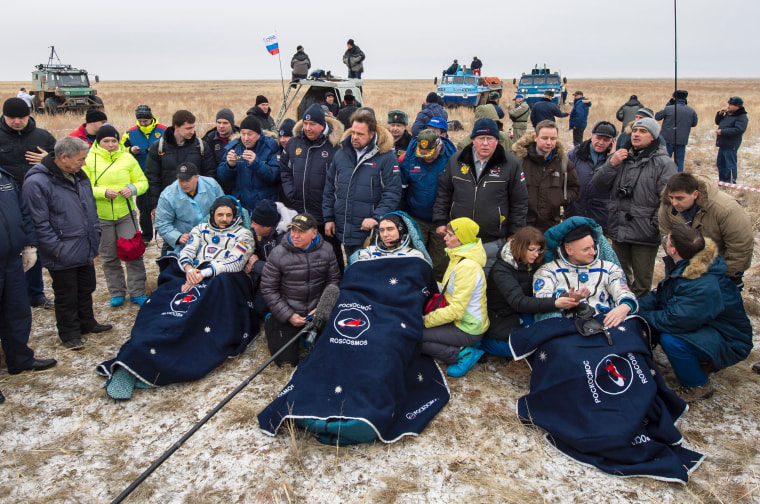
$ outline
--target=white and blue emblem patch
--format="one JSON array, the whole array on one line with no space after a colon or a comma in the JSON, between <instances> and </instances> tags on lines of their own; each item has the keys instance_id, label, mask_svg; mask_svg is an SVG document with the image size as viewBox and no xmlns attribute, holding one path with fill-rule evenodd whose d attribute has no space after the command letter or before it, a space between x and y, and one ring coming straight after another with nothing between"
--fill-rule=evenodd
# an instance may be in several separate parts
<instances>
[{"instance_id":1,"label":"white and blue emblem patch","mask_svg":"<svg viewBox=\"0 0 760 504\"><path fill-rule=\"evenodd\" d=\"M540 278L535 280L533 288L535 293L536 292L539 291L543 288L545 284L544 280Z\"/></svg>"}]
</instances>

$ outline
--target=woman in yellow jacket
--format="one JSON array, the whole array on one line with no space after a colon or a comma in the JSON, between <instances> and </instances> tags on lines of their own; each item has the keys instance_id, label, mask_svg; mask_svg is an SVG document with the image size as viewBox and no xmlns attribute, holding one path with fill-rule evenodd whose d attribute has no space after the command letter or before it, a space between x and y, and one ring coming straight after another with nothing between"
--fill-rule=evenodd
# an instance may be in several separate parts
<instances>
[{"instance_id":1,"label":"woman in yellow jacket","mask_svg":"<svg viewBox=\"0 0 760 504\"><path fill-rule=\"evenodd\" d=\"M119 142L119 134L111 124L105 124L97 131L96 140L89 152L83 169L90 179L102 230L100 245L101 263L111 297L110 306L115 307L123 305L127 288L132 302L141 306L147 299L145 288L146 272L142 257L126 263L127 277L126 281L121 261L117 255L117 241L119 237L132 238L136 231L134 211L131 216L127 203L132 197L145 193L148 188L148 181L135 158Z\"/></svg>"},{"instance_id":2,"label":"woman in yellow jacket","mask_svg":"<svg viewBox=\"0 0 760 504\"><path fill-rule=\"evenodd\" d=\"M431 312L424 317L422 353L438 359L448 364L447 375L455 377L464 376L480 358L484 352L478 348L482 335L489 327L486 300L486 280L483 268L486 262L486 253L478 236L479 226L469 218L456 218L447 225L444 239L449 260L449 264L443 279L446 305Z\"/></svg>"}]
</instances>

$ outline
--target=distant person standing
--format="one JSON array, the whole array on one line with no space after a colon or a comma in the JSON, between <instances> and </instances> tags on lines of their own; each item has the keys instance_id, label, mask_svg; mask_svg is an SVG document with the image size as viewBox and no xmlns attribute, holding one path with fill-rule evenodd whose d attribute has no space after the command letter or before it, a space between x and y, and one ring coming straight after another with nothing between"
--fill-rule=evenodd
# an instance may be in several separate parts
<instances>
[{"instance_id":1,"label":"distant person standing","mask_svg":"<svg viewBox=\"0 0 760 504\"><path fill-rule=\"evenodd\" d=\"M247 110L246 115L255 117L259 121L262 130L275 131L275 122L271 115L271 108L269 104L268 98L263 95L258 95L255 102L255 106Z\"/></svg>"},{"instance_id":2,"label":"distant person standing","mask_svg":"<svg viewBox=\"0 0 760 504\"><path fill-rule=\"evenodd\" d=\"M477 58L479 57L475 56L474 56L470 66L471 70L474 75L481 75L482 61Z\"/></svg>"},{"instance_id":3,"label":"distant person standing","mask_svg":"<svg viewBox=\"0 0 760 504\"><path fill-rule=\"evenodd\" d=\"M432 118L436 117L440 117L447 121L448 117L448 113L442 106L439 101L439 97L436 93L431 91L426 97L425 101L412 126L411 131L412 136L415 137L421 132Z\"/></svg>"},{"instance_id":4,"label":"distant person standing","mask_svg":"<svg viewBox=\"0 0 760 504\"><path fill-rule=\"evenodd\" d=\"M488 96L488 99L486 103L492 105L496 111L499 119L503 119L505 116L503 109L499 105L499 100L501 96L498 91L491 91Z\"/></svg>"},{"instance_id":5,"label":"distant person standing","mask_svg":"<svg viewBox=\"0 0 760 504\"><path fill-rule=\"evenodd\" d=\"M298 45L295 53L291 60L292 76L292 80L307 78L309 69L311 68L311 63L308 55L304 51L303 45Z\"/></svg>"},{"instance_id":6,"label":"distant person standing","mask_svg":"<svg viewBox=\"0 0 760 504\"><path fill-rule=\"evenodd\" d=\"M544 97L533 106L530 116L531 122L534 128L541 122L545 120L551 121L555 121L555 116L560 118L569 116L569 113L561 111L559 107L553 102L554 92L550 90L544 91Z\"/></svg>"},{"instance_id":7,"label":"distant person standing","mask_svg":"<svg viewBox=\"0 0 760 504\"><path fill-rule=\"evenodd\" d=\"M362 72L364 71L363 62L365 59L365 53L355 44L353 39L349 39L347 42L347 49L343 56L343 63L348 67L348 78L361 79Z\"/></svg>"},{"instance_id":8,"label":"distant person standing","mask_svg":"<svg viewBox=\"0 0 760 504\"><path fill-rule=\"evenodd\" d=\"M728 105L717 112L715 122L718 127L716 131L716 146L718 147L717 164L719 175L719 180L723 182L736 183L737 177L737 152L748 124L748 116L743 104L743 99L737 95L728 99Z\"/></svg>"},{"instance_id":9,"label":"distant person standing","mask_svg":"<svg viewBox=\"0 0 760 504\"><path fill-rule=\"evenodd\" d=\"M21 87L20 90L17 94L17 98L19 98L25 101L31 110L34 106L34 96L28 93L26 89L26 88Z\"/></svg>"},{"instance_id":10,"label":"distant person standing","mask_svg":"<svg viewBox=\"0 0 760 504\"><path fill-rule=\"evenodd\" d=\"M127 130L122 138L122 143L137 160L144 174L145 173L149 147L162 137L167 127L159 123L148 105L139 105L135 111L137 125ZM139 211L139 219L140 227L143 233L143 241L147 243L151 241L154 234L149 195L145 192L137 197L137 207Z\"/></svg>"},{"instance_id":11,"label":"distant person standing","mask_svg":"<svg viewBox=\"0 0 760 504\"><path fill-rule=\"evenodd\" d=\"M458 60L454 59L452 64L444 71L444 75L455 75L458 69Z\"/></svg>"},{"instance_id":12,"label":"distant person standing","mask_svg":"<svg viewBox=\"0 0 760 504\"><path fill-rule=\"evenodd\" d=\"M516 141L520 139L527 132L527 124L531 111L528 103L524 101L524 96L521 94L516 94L514 98L513 97L514 106L509 108L508 114L513 124L512 128L513 134L512 138Z\"/></svg>"},{"instance_id":13,"label":"distant person standing","mask_svg":"<svg viewBox=\"0 0 760 504\"><path fill-rule=\"evenodd\" d=\"M589 112L592 102L586 98L584 96L582 91L578 90L572 95L574 96L573 107L570 114L569 121L569 127L572 131L573 137L573 145L576 146L580 145L583 141L583 134L587 126L587 121Z\"/></svg>"},{"instance_id":14,"label":"distant person standing","mask_svg":"<svg viewBox=\"0 0 760 504\"><path fill-rule=\"evenodd\" d=\"M678 172L683 172L684 168L685 149L689 139L691 127L697 127L698 119L696 111L691 107L687 105L688 91L682 90L678 90L673 93L673 97L662 111L658 111L655 115L655 120L662 121L661 131L666 143L666 148L669 156L672 156L678 167Z\"/></svg>"},{"instance_id":15,"label":"distant person standing","mask_svg":"<svg viewBox=\"0 0 760 504\"><path fill-rule=\"evenodd\" d=\"M622 132L627 126L635 121L635 116L637 111L644 106L638 99L637 95L631 95L628 101L619 108L616 114L616 118L622 123L621 128Z\"/></svg>"}]
</instances>

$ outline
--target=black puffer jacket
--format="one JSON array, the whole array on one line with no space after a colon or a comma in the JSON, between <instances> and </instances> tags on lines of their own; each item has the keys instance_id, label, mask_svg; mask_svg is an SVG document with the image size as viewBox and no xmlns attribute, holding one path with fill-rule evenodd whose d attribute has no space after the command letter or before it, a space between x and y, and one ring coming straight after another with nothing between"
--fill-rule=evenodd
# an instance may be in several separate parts
<instances>
[{"instance_id":1,"label":"black puffer jacket","mask_svg":"<svg viewBox=\"0 0 760 504\"><path fill-rule=\"evenodd\" d=\"M199 168L200 175L217 179L217 166L214 154L210 147L206 142L195 135L181 146L177 144L174 135L174 126L168 128L161 139L150 146L146 166L146 176L149 182L149 200L151 208L155 208L161 192L167 187L177 180L177 166L184 162L192 162ZM158 150L163 147L162 153Z\"/></svg>"},{"instance_id":2,"label":"black puffer jacket","mask_svg":"<svg viewBox=\"0 0 760 504\"><path fill-rule=\"evenodd\" d=\"M507 341L511 330L520 326L520 314L529 314L544 313L555 311L554 298L533 298L533 276L540 265L523 264L516 261L510 251L511 240L503 246L490 273L487 284L488 315L491 325L486 335L488 338Z\"/></svg>"},{"instance_id":3,"label":"black puffer jacket","mask_svg":"<svg viewBox=\"0 0 760 504\"><path fill-rule=\"evenodd\" d=\"M275 122L271 115L271 111L265 113L262 109L257 106L252 107L246 112L247 116L252 116L258 120L260 124L261 129L264 130L275 131Z\"/></svg>"},{"instance_id":4,"label":"black puffer jacket","mask_svg":"<svg viewBox=\"0 0 760 504\"><path fill-rule=\"evenodd\" d=\"M316 218L320 225L324 223L322 212L323 195L326 174L336 151L340 149L340 143L344 130L342 125L337 119L325 117L328 126L316 140L312 141L307 138L303 132L303 121L299 121L293 128L293 136L280 156L280 174L282 185L289 207L301 212L308 212Z\"/></svg>"},{"instance_id":5,"label":"black puffer jacket","mask_svg":"<svg viewBox=\"0 0 760 504\"><path fill-rule=\"evenodd\" d=\"M286 323L292 314L296 313L304 317L315 308L325 287L330 284L339 285L340 274L333 250L319 235L311 247L305 251L294 246L290 241L290 232L282 238L279 246L275 247L269 256L264 267L260 285L261 293L273 316L282 323Z\"/></svg>"},{"instance_id":6,"label":"black puffer jacket","mask_svg":"<svg viewBox=\"0 0 760 504\"><path fill-rule=\"evenodd\" d=\"M37 127L33 117L29 117L27 125L23 130L17 131L11 128L6 123L4 115L0 119L0 166L9 173L19 187L23 184L24 176L32 166L25 160L25 153L29 151L37 153L39 147L49 153L53 152L56 140L47 130Z\"/></svg>"},{"instance_id":7,"label":"black puffer jacket","mask_svg":"<svg viewBox=\"0 0 760 504\"><path fill-rule=\"evenodd\" d=\"M666 149L656 141L636 154L633 149L629 150L629 157L616 167L610 164L611 157L593 174L592 181L597 190L610 193L609 215L607 231L611 239L616 242L649 245L658 245L660 240L658 213L660 205L660 195L670 177L678 171L675 164L669 157ZM632 197L624 197L618 189L627 188Z\"/></svg>"},{"instance_id":8,"label":"black puffer jacket","mask_svg":"<svg viewBox=\"0 0 760 504\"><path fill-rule=\"evenodd\" d=\"M586 140L568 153L568 157L575 165L575 169L580 185L580 192L577 199L570 205L565 208L564 219L574 216L580 216L594 219L606 231L608 219L608 209L610 196L608 191L598 191L592 182L592 178L597 169L604 165L607 157L611 152L611 147L599 155L595 164L590 153L592 148L591 140Z\"/></svg>"},{"instance_id":9,"label":"black puffer jacket","mask_svg":"<svg viewBox=\"0 0 760 504\"><path fill-rule=\"evenodd\" d=\"M742 106L736 111L730 114L717 113L715 119L715 123L721 131L721 135L717 135L716 142L716 146L720 148L731 149L735 150L739 148L742 142L743 135L746 131L748 123L748 117L745 108Z\"/></svg>"},{"instance_id":10,"label":"black puffer jacket","mask_svg":"<svg viewBox=\"0 0 760 504\"><path fill-rule=\"evenodd\" d=\"M505 238L525 226L528 209L528 194L520 161L513 153L507 153L499 144L488 162L479 179L475 177L473 148L467 147L450 159L445 171L439 176L437 193L433 211L433 224L438 227L460 217L467 217L475 221L480 227L479 237L486 243L498 239Z\"/></svg>"},{"instance_id":11,"label":"black puffer jacket","mask_svg":"<svg viewBox=\"0 0 760 504\"><path fill-rule=\"evenodd\" d=\"M37 246L36 235L29 211L20 191L10 175L7 171L0 169L0 266L4 265L9 257L13 255L17 256L25 246Z\"/></svg>"}]
</instances>

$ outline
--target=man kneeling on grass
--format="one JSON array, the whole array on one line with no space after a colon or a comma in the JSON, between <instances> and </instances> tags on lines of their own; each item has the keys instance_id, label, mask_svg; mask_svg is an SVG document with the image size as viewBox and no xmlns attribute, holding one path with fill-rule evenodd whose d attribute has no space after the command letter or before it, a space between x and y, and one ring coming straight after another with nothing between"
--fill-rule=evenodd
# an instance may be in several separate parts
<instances>
[{"instance_id":1,"label":"man kneeling on grass","mask_svg":"<svg viewBox=\"0 0 760 504\"><path fill-rule=\"evenodd\" d=\"M744 360L752 349L752 327L744 309L742 298L737 287L726 274L726 263L718 253L714 242L686 224L678 224L663 239L663 246L667 255L665 260L667 276L654 291L640 300L640 314L655 331L677 377L682 386L675 392L686 402L712 397L713 385L706 373L727 367Z\"/></svg>"}]
</instances>

